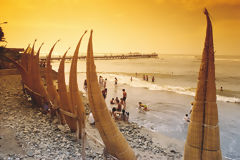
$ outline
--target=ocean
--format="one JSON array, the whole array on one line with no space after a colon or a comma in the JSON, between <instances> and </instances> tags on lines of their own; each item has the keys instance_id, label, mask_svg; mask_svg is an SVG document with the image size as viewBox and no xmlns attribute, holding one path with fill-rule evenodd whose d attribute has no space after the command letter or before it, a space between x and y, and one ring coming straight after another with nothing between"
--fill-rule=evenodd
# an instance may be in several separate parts
<instances>
[{"instance_id":1,"label":"ocean","mask_svg":"<svg viewBox=\"0 0 240 160\"><path fill-rule=\"evenodd\" d=\"M189 112L193 101L197 84L199 68L200 68L201 56L191 55L159 55L159 58L139 59L95 60L96 67L98 74L107 79L108 94L106 100L108 107L111 108L110 101L112 97L122 97L122 88L126 89L128 95L127 102L127 109L130 113L130 121L135 122L151 130L180 140L185 142L188 124L183 119L184 115ZM217 96L217 101L219 113L220 139L223 156L230 159L240 159L240 153L238 152L240 147L240 122L238 119L240 116L240 74L239 70L240 66L240 56L221 56L216 55L215 58L216 80ZM83 82L86 77L86 64L85 60L78 60L78 73L79 89L84 92L83 86ZM137 111L137 106L140 101L150 107L151 111L144 114ZM65 66L66 83L68 84L69 70L71 65L70 61L66 61ZM59 62L57 61L52 63L53 69L58 70ZM143 75L148 75L149 80L147 81L143 80ZM116 76L118 80L118 85L114 85L114 79ZM151 82L153 75L155 79L155 83ZM221 86L224 90L220 90Z\"/></svg>"}]
</instances>

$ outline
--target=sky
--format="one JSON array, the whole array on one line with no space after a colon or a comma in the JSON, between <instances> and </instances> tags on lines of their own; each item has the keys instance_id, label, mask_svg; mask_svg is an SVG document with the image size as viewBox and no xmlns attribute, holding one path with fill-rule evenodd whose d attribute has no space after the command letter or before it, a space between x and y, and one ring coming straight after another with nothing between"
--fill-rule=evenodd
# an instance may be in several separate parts
<instances>
[{"instance_id":1,"label":"sky","mask_svg":"<svg viewBox=\"0 0 240 160\"><path fill-rule=\"evenodd\" d=\"M206 27L206 18L202 11L206 7L210 13L213 25L214 42L216 54L221 55L235 55L240 53L240 0L0 0L0 22L6 21L9 23L0 25L5 33L5 37L8 42L6 47L22 48L26 48L29 43L33 43L34 39L37 39L36 48L43 42L42 55L48 53L52 45L59 39L61 40L55 48L54 54L62 55L68 47L71 47L70 54L73 52L81 36L88 29L88 34L84 37L80 49L80 53L86 53L90 30L93 29L93 42L94 52L99 53L127 53L131 52L169 54L194 54L198 55L202 53L204 43Z\"/></svg>"}]
</instances>

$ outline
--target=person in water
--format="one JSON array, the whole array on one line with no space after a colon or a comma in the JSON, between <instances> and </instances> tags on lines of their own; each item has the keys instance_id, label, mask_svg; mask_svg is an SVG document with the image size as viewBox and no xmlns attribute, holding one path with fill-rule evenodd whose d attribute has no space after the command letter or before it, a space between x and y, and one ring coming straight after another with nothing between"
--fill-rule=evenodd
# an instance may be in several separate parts
<instances>
[{"instance_id":1,"label":"person in water","mask_svg":"<svg viewBox=\"0 0 240 160\"><path fill-rule=\"evenodd\" d=\"M146 111L149 111L148 106L144 104L141 103L143 102L139 102L139 109Z\"/></svg>"},{"instance_id":2,"label":"person in water","mask_svg":"<svg viewBox=\"0 0 240 160\"><path fill-rule=\"evenodd\" d=\"M103 83L103 87L106 88L107 80L107 78L106 78Z\"/></svg>"},{"instance_id":3,"label":"person in water","mask_svg":"<svg viewBox=\"0 0 240 160\"><path fill-rule=\"evenodd\" d=\"M118 80L115 76L115 85L117 85L118 81Z\"/></svg>"},{"instance_id":4,"label":"person in water","mask_svg":"<svg viewBox=\"0 0 240 160\"><path fill-rule=\"evenodd\" d=\"M84 89L87 90L87 80L85 78L84 85Z\"/></svg>"},{"instance_id":5,"label":"person in water","mask_svg":"<svg viewBox=\"0 0 240 160\"><path fill-rule=\"evenodd\" d=\"M187 122L190 122L190 118L189 118L188 114L185 114L184 120Z\"/></svg>"},{"instance_id":6,"label":"person in water","mask_svg":"<svg viewBox=\"0 0 240 160\"><path fill-rule=\"evenodd\" d=\"M102 83L102 79L103 81L101 74L99 77L99 84L101 87Z\"/></svg>"},{"instance_id":7,"label":"person in water","mask_svg":"<svg viewBox=\"0 0 240 160\"><path fill-rule=\"evenodd\" d=\"M155 82L155 77L153 75L152 80L152 82Z\"/></svg>"},{"instance_id":8,"label":"person in water","mask_svg":"<svg viewBox=\"0 0 240 160\"><path fill-rule=\"evenodd\" d=\"M191 106L191 108L189 112L189 115L192 113L193 103L192 101Z\"/></svg>"},{"instance_id":9,"label":"person in water","mask_svg":"<svg viewBox=\"0 0 240 160\"><path fill-rule=\"evenodd\" d=\"M126 102L127 94L125 90L126 89L122 89L123 93L123 100L125 104Z\"/></svg>"}]
</instances>

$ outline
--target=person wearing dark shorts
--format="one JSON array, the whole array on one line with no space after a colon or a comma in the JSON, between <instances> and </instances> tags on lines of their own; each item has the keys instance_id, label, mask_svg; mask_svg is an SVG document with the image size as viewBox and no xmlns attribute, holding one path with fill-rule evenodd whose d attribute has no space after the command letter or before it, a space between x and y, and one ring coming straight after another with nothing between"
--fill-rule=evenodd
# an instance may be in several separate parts
<instances>
[{"instance_id":1,"label":"person wearing dark shorts","mask_svg":"<svg viewBox=\"0 0 240 160\"><path fill-rule=\"evenodd\" d=\"M126 102L127 94L125 90L126 89L122 89L123 93L123 100L125 104Z\"/></svg>"}]
</instances>

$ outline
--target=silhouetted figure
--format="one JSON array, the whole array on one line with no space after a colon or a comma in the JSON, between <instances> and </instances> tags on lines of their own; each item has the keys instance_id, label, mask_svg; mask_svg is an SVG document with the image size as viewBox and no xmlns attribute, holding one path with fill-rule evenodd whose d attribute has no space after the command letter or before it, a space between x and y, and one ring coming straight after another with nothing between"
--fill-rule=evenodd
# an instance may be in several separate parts
<instances>
[{"instance_id":1,"label":"silhouetted figure","mask_svg":"<svg viewBox=\"0 0 240 160\"><path fill-rule=\"evenodd\" d=\"M153 75L152 80L152 82L155 82L155 77Z\"/></svg>"},{"instance_id":2,"label":"silhouetted figure","mask_svg":"<svg viewBox=\"0 0 240 160\"><path fill-rule=\"evenodd\" d=\"M84 83L84 89L87 90L87 80L85 78Z\"/></svg>"},{"instance_id":3,"label":"silhouetted figure","mask_svg":"<svg viewBox=\"0 0 240 160\"><path fill-rule=\"evenodd\" d=\"M107 88L106 88L102 90L102 94L104 98L105 99L106 99L107 93Z\"/></svg>"},{"instance_id":4,"label":"silhouetted figure","mask_svg":"<svg viewBox=\"0 0 240 160\"><path fill-rule=\"evenodd\" d=\"M117 85L118 81L118 80L115 76L115 85Z\"/></svg>"},{"instance_id":5,"label":"silhouetted figure","mask_svg":"<svg viewBox=\"0 0 240 160\"><path fill-rule=\"evenodd\" d=\"M145 75L143 73L143 80L145 80Z\"/></svg>"},{"instance_id":6,"label":"silhouetted figure","mask_svg":"<svg viewBox=\"0 0 240 160\"><path fill-rule=\"evenodd\" d=\"M146 75L146 81L148 81L148 75Z\"/></svg>"},{"instance_id":7,"label":"silhouetted figure","mask_svg":"<svg viewBox=\"0 0 240 160\"><path fill-rule=\"evenodd\" d=\"M123 93L123 100L125 104L126 102L127 94L125 90L126 89L122 89Z\"/></svg>"},{"instance_id":8,"label":"silhouetted figure","mask_svg":"<svg viewBox=\"0 0 240 160\"><path fill-rule=\"evenodd\" d=\"M223 91L223 87L221 85L220 91Z\"/></svg>"}]
</instances>

